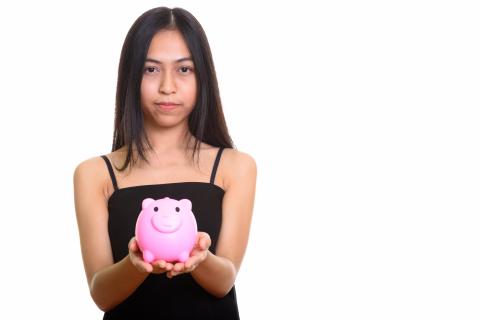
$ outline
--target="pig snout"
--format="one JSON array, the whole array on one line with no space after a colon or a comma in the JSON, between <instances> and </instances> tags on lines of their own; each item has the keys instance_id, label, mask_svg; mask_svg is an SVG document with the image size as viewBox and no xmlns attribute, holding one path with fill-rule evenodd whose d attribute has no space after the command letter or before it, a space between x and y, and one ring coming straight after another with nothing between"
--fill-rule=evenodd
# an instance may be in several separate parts
<instances>
[{"instance_id":1,"label":"pig snout","mask_svg":"<svg viewBox=\"0 0 480 320\"><path fill-rule=\"evenodd\" d=\"M165 233L171 233L177 231L180 227L182 223L182 219L181 219L180 215L176 214L161 213L157 213L152 216L151 221L152 225L158 232Z\"/></svg>"}]
</instances>

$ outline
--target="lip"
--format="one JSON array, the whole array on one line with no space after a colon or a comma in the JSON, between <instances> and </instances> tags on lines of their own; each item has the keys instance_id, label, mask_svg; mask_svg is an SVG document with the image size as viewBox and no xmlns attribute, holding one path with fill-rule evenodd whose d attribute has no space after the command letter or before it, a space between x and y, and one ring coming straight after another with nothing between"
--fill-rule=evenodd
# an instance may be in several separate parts
<instances>
[{"instance_id":1,"label":"lip","mask_svg":"<svg viewBox=\"0 0 480 320\"><path fill-rule=\"evenodd\" d=\"M169 102L161 102L156 104L167 105L179 105L177 103Z\"/></svg>"},{"instance_id":2,"label":"lip","mask_svg":"<svg viewBox=\"0 0 480 320\"><path fill-rule=\"evenodd\" d=\"M169 102L163 102L159 103L155 103L155 105L159 106L161 109L170 110L175 108L180 105L175 103Z\"/></svg>"}]
</instances>

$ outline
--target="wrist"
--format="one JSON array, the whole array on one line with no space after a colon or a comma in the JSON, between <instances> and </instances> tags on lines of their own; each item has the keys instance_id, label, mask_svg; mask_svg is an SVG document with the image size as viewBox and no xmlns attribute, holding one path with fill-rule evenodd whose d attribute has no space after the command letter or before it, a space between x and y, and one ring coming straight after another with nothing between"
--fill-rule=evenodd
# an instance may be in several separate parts
<instances>
[{"instance_id":1,"label":"wrist","mask_svg":"<svg viewBox=\"0 0 480 320\"><path fill-rule=\"evenodd\" d=\"M129 273L136 277L141 278L145 278L147 277L149 273L148 272L140 271L134 264L131 258L130 259L130 255L127 255L123 260L125 266L129 271Z\"/></svg>"},{"instance_id":2,"label":"wrist","mask_svg":"<svg viewBox=\"0 0 480 320\"><path fill-rule=\"evenodd\" d=\"M214 258L214 254L208 250L207 250L205 258L200 262L192 272L192 273L196 273L196 271L198 271L202 272L202 268L203 270L209 262Z\"/></svg>"}]
</instances>

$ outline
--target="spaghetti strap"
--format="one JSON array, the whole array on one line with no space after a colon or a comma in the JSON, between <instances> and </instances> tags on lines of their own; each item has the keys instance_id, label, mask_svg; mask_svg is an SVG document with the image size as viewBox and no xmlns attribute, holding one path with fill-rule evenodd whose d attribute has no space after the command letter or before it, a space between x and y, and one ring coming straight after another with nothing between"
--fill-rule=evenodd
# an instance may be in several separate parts
<instances>
[{"instance_id":1,"label":"spaghetti strap","mask_svg":"<svg viewBox=\"0 0 480 320\"><path fill-rule=\"evenodd\" d=\"M214 184L215 177L217 169L220 159L221 155L223 151L224 147L220 147L217 153L217 154L212 171L210 182L210 183Z\"/></svg>"},{"instance_id":2,"label":"spaghetti strap","mask_svg":"<svg viewBox=\"0 0 480 320\"><path fill-rule=\"evenodd\" d=\"M104 155L100 156L104 159L107 165L109 172L114 188L114 190L118 190L118 188L116 178L111 164L109 160L106 155Z\"/></svg>"}]
</instances>

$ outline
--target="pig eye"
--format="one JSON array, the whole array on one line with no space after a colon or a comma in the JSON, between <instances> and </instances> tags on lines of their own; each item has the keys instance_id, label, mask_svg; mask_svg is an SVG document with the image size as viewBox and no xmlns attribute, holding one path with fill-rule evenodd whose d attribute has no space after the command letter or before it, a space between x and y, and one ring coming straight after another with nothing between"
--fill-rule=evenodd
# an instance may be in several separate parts
<instances>
[{"instance_id":1,"label":"pig eye","mask_svg":"<svg viewBox=\"0 0 480 320\"><path fill-rule=\"evenodd\" d=\"M179 212L181 210L179 209L181 208L177 207L175 208L176 212Z\"/></svg>"},{"instance_id":2,"label":"pig eye","mask_svg":"<svg viewBox=\"0 0 480 320\"><path fill-rule=\"evenodd\" d=\"M156 213L158 211L158 207L154 207L153 211L154 210Z\"/></svg>"}]
</instances>

